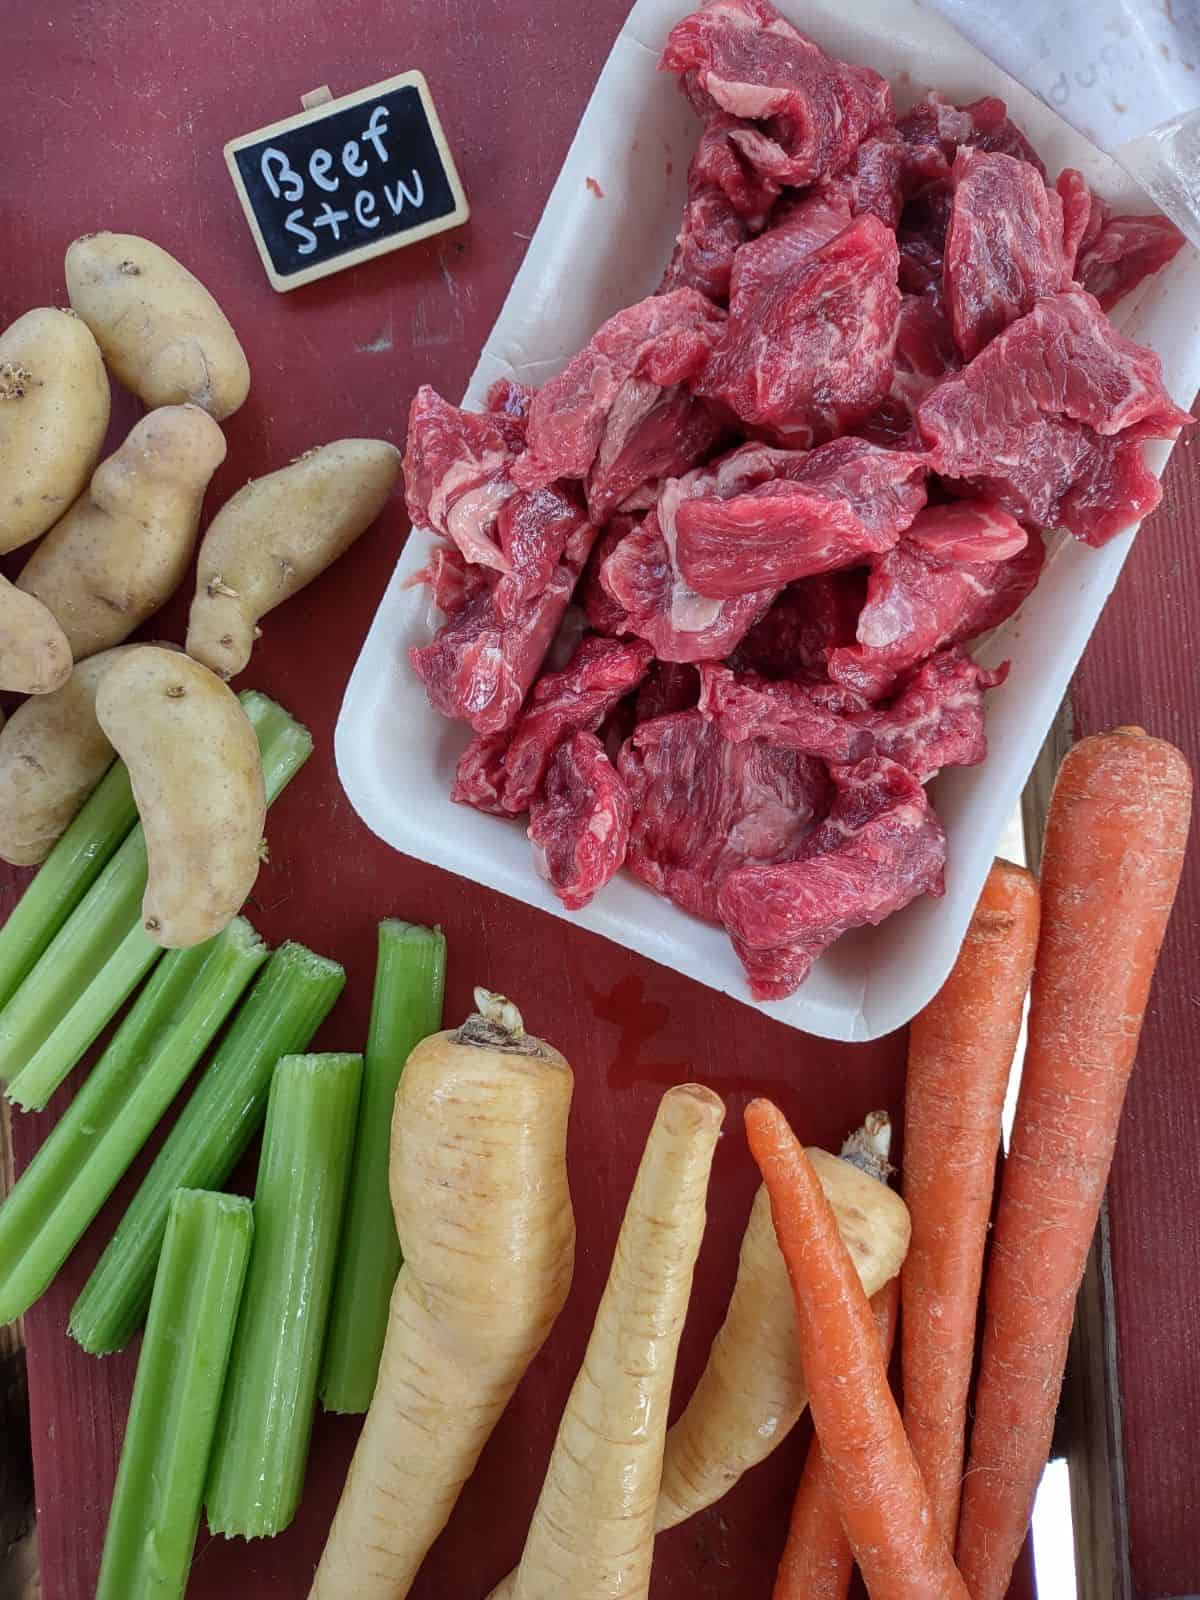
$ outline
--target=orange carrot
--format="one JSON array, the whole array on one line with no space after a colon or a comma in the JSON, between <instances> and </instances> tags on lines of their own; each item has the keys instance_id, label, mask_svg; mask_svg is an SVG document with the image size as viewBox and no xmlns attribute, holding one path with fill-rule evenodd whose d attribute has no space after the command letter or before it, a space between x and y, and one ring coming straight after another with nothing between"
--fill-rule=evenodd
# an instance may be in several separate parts
<instances>
[{"instance_id":1,"label":"orange carrot","mask_svg":"<svg viewBox=\"0 0 1200 1600\"><path fill-rule=\"evenodd\" d=\"M985 1337L957 1551L973 1600L1002 1600L1027 1529L1038 1482L1048 1454L1075 1304L1112 1159L1119 1119L1154 970L1181 871L1191 803L1191 775L1179 750L1132 727L1077 744L1060 770L1048 817L1042 872L1043 921L1032 991L1028 1044L1012 1141L1004 1173L985 1299Z\"/></svg>"},{"instance_id":2,"label":"orange carrot","mask_svg":"<svg viewBox=\"0 0 1200 1600\"><path fill-rule=\"evenodd\" d=\"M750 1147L769 1190L778 1241L786 1262L796 1304L801 1359L809 1385L811 1410L846 1533L873 1600L970 1600L934 1519L931 1504L890 1389L871 1309L812 1164L781 1113L769 1100L754 1100L745 1111Z\"/></svg>"},{"instance_id":3,"label":"orange carrot","mask_svg":"<svg viewBox=\"0 0 1200 1600\"><path fill-rule=\"evenodd\" d=\"M776 1578L772 1600L847 1600L855 1559L844 1530L838 1505L818 1438L812 1438L792 1511L788 1538ZM900 1278L894 1278L870 1300L885 1366L890 1362L900 1301Z\"/></svg>"},{"instance_id":4,"label":"orange carrot","mask_svg":"<svg viewBox=\"0 0 1200 1600\"><path fill-rule=\"evenodd\" d=\"M975 1348L976 1319L1001 1132L1001 1113L1038 939L1039 903L1036 881L1026 869L998 860L991 870L953 970L940 992L911 1025L907 1074L903 1192L912 1217L913 1238L902 1278L904 1423L948 1547L954 1547L963 1469L968 1395Z\"/></svg>"}]
</instances>

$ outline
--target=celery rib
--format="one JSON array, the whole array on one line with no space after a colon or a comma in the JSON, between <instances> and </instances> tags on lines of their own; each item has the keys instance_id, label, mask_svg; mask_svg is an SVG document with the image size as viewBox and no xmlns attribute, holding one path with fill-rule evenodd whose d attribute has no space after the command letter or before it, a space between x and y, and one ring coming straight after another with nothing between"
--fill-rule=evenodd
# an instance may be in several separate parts
<instances>
[{"instance_id":1,"label":"celery rib","mask_svg":"<svg viewBox=\"0 0 1200 1600\"><path fill-rule=\"evenodd\" d=\"M92 1355L108 1354L124 1347L146 1315L173 1192L180 1187L214 1189L224 1184L264 1119L273 1070L281 1057L304 1051L343 990L346 976L341 966L295 943L286 943L271 954L169 1134L72 1309L69 1332Z\"/></svg>"},{"instance_id":2,"label":"celery rib","mask_svg":"<svg viewBox=\"0 0 1200 1600\"><path fill-rule=\"evenodd\" d=\"M0 1079L10 1079L8 1096L24 1109L41 1109L164 952L142 929L141 907L148 871L145 839L140 825L133 829L45 950L0 1015ZM240 697L261 744L268 805L274 801L311 753L312 737L279 705L253 690Z\"/></svg>"},{"instance_id":3,"label":"celery rib","mask_svg":"<svg viewBox=\"0 0 1200 1600\"><path fill-rule=\"evenodd\" d=\"M248 1201L226 1195L180 1189L172 1201L119 1464L95 1600L183 1600L200 1517L204 1485L253 1234L252 1208Z\"/></svg>"},{"instance_id":4,"label":"celery rib","mask_svg":"<svg viewBox=\"0 0 1200 1600\"><path fill-rule=\"evenodd\" d=\"M129 775L123 763L117 761L107 772L53 848L0 929L0 1006L6 1005L74 909L83 898L137 820Z\"/></svg>"},{"instance_id":5,"label":"celery rib","mask_svg":"<svg viewBox=\"0 0 1200 1600\"><path fill-rule=\"evenodd\" d=\"M205 1498L209 1528L215 1533L253 1537L272 1536L289 1525L300 1503L361 1081L360 1055L290 1056L279 1062L272 1084L255 1195L256 1234L219 1418Z\"/></svg>"},{"instance_id":6,"label":"celery rib","mask_svg":"<svg viewBox=\"0 0 1200 1600\"><path fill-rule=\"evenodd\" d=\"M388 1180L392 1110L402 1069L412 1048L441 1027L446 948L442 931L389 919L379 925L377 967L352 1170L320 1386L323 1408L340 1413L361 1413L369 1409L386 1332L391 1293L402 1259L391 1207Z\"/></svg>"},{"instance_id":7,"label":"celery rib","mask_svg":"<svg viewBox=\"0 0 1200 1600\"><path fill-rule=\"evenodd\" d=\"M190 949L170 952L145 987L81 1089L0 1208L0 1323L21 1315L44 1292L148 1137L268 953L250 924L237 917L219 937Z\"/></svg>"}]
</instances>

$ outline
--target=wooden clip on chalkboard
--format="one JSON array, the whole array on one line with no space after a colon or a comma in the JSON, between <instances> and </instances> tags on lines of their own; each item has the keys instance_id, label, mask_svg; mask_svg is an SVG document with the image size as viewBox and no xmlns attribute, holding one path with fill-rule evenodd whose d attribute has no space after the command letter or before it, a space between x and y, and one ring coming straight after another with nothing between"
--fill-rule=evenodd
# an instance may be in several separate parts
<instances>
[{"instance_id":1,"label":"wooden clip on chalkboard","mask_svg":"<svg viewBox=\"0 0 1200 1600\"><path fill-rule=\"evenodd\" d=\"M412 70L335 100L324 87L302 97L303 112L228 142L224 155L272 287L283 292L459 225L469 218L469 207L424 76Z\"/></svg>"}]
</instances>

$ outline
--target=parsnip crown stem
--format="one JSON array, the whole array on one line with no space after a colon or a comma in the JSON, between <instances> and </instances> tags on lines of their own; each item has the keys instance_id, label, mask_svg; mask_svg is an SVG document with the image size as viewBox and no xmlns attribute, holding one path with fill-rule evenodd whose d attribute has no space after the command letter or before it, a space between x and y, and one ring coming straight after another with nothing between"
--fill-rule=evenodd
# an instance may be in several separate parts
<instances>
[{"instance_id":1,"label":"parsnip crown stem","mask_svg":"<svg viewBox=\"0 0 1200 1600\"><path fill-rule=\"evenodd\" d=\"M849 1135L840 1152L840 1157L880 1182L886 1182L895 1169L889 1161L892 1133L890 1117L885 1110L869 1113L862 1126Z\"/></svg>"},{"instance_id":2,"label":"parsnip crown stem","mask_svg":"<svg viewBox=\"0 0 1200 1600\"><path fill-rule=\"evenodd\" d=\"M540 1054L539 1044L526 1034L520 1009L504 996L477 986L473 992L477 1010L466 1019L455 1035L456 1042L463 1045L506 1050L524 1054Z\"/></svg>"}]
</instances>

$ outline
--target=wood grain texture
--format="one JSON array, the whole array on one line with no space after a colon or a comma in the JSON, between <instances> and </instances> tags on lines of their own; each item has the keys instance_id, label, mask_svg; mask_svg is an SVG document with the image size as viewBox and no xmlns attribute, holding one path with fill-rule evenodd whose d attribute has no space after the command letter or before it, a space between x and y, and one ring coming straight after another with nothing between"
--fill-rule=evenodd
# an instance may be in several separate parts
<instances>
[{"instance_id":1,"label":"wood grain texture","mask_svg":"<svg viewBox=\"0 0 1200 1600\"><path fill-rule=\"evenodd\" d=\"M1200 1594L1200 1332L1195 1315L1195 1286L1200 1280L1200 1098L1195 1091L1200 1023L1200 854L1193 836L1174 917L1166 940L1127 1100L1109 1189L1108 1214L1133 1596L1141 1600ZM1195 767L1200 761L1200 679L1195 668L1200 641L1200 574L1195 553L1200 517L1200 448L1194 433L1177 447L1171 464L1164 507L1145 528L1073 686L1073 701L1079 735L1134 721L1178 744Z\"/></svg>"}]
</instances>

